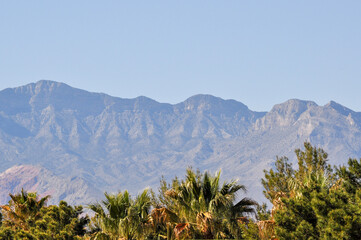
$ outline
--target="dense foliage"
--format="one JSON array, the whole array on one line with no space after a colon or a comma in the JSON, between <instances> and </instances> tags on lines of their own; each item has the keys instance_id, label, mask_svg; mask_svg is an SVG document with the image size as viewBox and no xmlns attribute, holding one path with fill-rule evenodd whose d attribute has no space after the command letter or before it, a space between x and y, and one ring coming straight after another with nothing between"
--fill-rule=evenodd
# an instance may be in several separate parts
<instances>
[{"instance_id":1,"label":"dense foliage","mask_svg":"<svg viewBox=\"0 0 361 240\"><path fill-rule=\"evenodd\" d=\"M83 210L81 206L72 207L62 200L58 206L44 206L49 197L49 195L39 199L36 193L27 193L22 190L21 193L14 195L10 194L11 199L7 205L2 206L2 220L0 230L0 239L42 239L46 240L57 239L62 240L81 239L84 235L86 233L85 228L89 221L88 217L82 217L81 215Z\"/></svg>"},{"instance_id":2,"label":"dense foliage","mask_svg":"<svg viewBox=\"0 0 361 240\"><path fill-rule=\"evenodd\" d=\"M116 194L105 194L106 200L89 206L96 213L92 220L92 229L94 229L91 235L93 239L173 239L196 238L203 239L226 238L241 238L242 231L240 225L245 213L253 213L256 202L245 197L236 203L236 193L240 190L244 190L245 187L236 183L235 181L220 183L220 171L213 177L207 171L203 174L188 169L184 180L180 180L175 178L170 185L164 180L161 181L161 185L158 196L146 190L133 199L127 191ZM151 203L155 206L151 209Z\"/></svg>"},{"instance_id":3,"label":"dense foliage","mask_svg":"<svg viewBox=\"0 0 361 240\"><path fill-rule=\"evenodd\" d=\"M328 164L327 153L306 142L303 150L299 149L295 151L298 165L295 169L286 157L277 158L273 169L266 171L262 181L265 196L274 206L268 211L266 204L260 205L248 198L241 198L238 194L245 191L245 187L235 181L220 183L220 171L213 175L208 172L201 173L188 168L184 179L174 178L170 183L162 178L157 195L148 188L133 198L127 190L113 194L105 193L103 201L86 206L91 212L91 218L83 214L82 206L69 206L64 200L57 205L46 206L49 196L40 197L35 193L22 192L14 195L10 194L11 201L1 207L0 222L0 239L60 239L64 240L79 239L117 240L152 239L253 239L260 240L273 239L361 239L361 160L349 159L347 166L332 167Z\"/></svg>"},{"instance_id":4,"label":"dense foliage","mask_svg":"<svg viewBox=\"0 0 361 240\"><path fill-rule=\"evenodd\" d=\"M92 229L91 239L119 239L121 238L129 240L134 239L140 239L145 235L148 221L151 204L150 197L147 190L145 190L133 200L127 190L124 193L120 192L117 194L111 194L105 193L106 200L102 201L103 202L90 205L89 208L95 212L95 216L92 219L92 223L91 227Z\"/></svg>"},{"instance_id":5,"label":"dense foliage","mask_svg":"<svg viewBox=\"0 0 361 240\"><path fill-rule=\"evenodd\" d=\"M236 201L236 194L241 190L245 190L244 186L239 184L235 181L220 183L220 171L213 177L207 171L203 174L188 169L185 179L181 181L175 177L171 184L167 184L164 180L161 183L159 200L160 202L155 210L163 209L167 210L167 214L172 215L168 218L174 220L169 222L172 232L176 238L194 238L198 239L231 238L241 238L242 231L240 225L246 214L255 212L254 206L258 204L251 199L243 198L239 201Z\"/></svg>"},{"instance_id":6,"label":"dense foliage","mask_svg":"<svg viewBox=\"0 0 361 240\"><path fill-rule=\"evenodd\" d=\"M287 158L278 158L274 169L265 172L265 179L262 180L265 190L265 196L273 203L272 216L269 220L273 222L273 235L279 239L361 239L361 160L350 159L347 166L335 167L334 171L327 162L327 155L322 149L318 149L312 146L308 143L304 143L304 152L297 148L296 153L298 161L298 169L293 169Z\"/></svg>"}]
</instances>

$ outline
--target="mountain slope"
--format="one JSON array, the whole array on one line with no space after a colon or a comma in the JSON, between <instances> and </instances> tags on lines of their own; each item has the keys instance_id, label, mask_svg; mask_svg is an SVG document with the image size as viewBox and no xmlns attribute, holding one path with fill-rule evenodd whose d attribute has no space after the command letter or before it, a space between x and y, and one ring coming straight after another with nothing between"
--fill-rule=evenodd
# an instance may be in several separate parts
<instances>
[{"instance_id":1,"label":"mountain slope","mask_svg":"<svg viewBox=\"0 0 361 240\"><path fill-rule=\"evenodd\" d=\"M8 169L0 175L0 202L4 203L10 200L8 193L19 193L23 189L32 192L37 192L41 198L49 194L51 197L48 202L50 204L58 204L60 200L62 200L76 204L88 204L96 201L98 199L95 197L102 194L102 192L90 186L82 179L78 177L71 177L63 178L56 176L49 171L43 168L29 165L22 165L20 166L15 166Z\"/></svg>"},{"instance_id":2,"label":"mountain slope","mask_svg":"<svg viewBox=\"0 0 361 240\"><path fill-rule=\"evenodd\" d=\"M276 156L286 155L293 158L293 150L302 146L303 141L308 140L329 152L331 163L338 164L346 162L347 158L361 156L361 115L333 101L322 107L313 102L294 99L277 105L269 112L254 112L242 103L232 100L225 100L209 95L196 95L176 105L160 103L148 98L123 99L73 88L65 84L51 81L41 81L24 86L0 91L0 155L1 161L0 172L17 165L30 165L42 167L59 178L65 179L77 177L83 180L89 188L105 191L115 191L127 188L134 193L148 186L157 187L161 175L169 179L177 175L182 177L187 166L215 171L222 167L224 179L238 178L249 187L249 195L262 200L260 179L263 175L263 169L270 167ZM95 195L98 190L89 193Z\"/></svg>"}]
</instances>

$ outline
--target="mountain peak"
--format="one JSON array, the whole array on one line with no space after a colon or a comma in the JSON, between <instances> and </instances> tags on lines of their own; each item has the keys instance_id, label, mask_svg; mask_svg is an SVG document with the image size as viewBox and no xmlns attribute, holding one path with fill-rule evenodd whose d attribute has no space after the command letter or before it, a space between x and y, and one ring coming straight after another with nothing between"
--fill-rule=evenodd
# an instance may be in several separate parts
<instances>
[{"instance_id":1,"label":"mountain peak","mask_svg":"<svg viewBox=\"0 0 361 240\"><path fill-rule=\"evenodd\" d=\"M191 97L187 99L183 102L176 105L187 111L208 111L213 113L228 112L228 113L242 111L250 111L247 106L240 102L238 102L234 100L224 100L224 99L207 94L199 94Z\"/></svg>"},{"instance_id":2,"label":"mountain peak","mask_svg":"<svg viewBox=\"0 0 361 240\"><path fill-rule=\"evenodd\" d=\"M56 88L63 87L71 88L70 86L64 83L54 81L50 80L39 80L39 81L31 83L21 86L15 88L11 88L7 90L12 90L17 93L23 93L32 95L38 93L42 91L47 91L52 90Z\"/></svg>"},{"instance_id":3,"label":"mountain peak","mask_svg":"<svg viewBox=\"0 0 361 240\"><path fill-rule=\"evenodd\" d=\"M0 174L0 178L5 176L7 177L18 174L25 175L25 176L28 175L38 174L41 170L42 168L38 166L28 165L16 165L8 169L4 172Z\"/></svg>"},{"instance_id":4,"label":"mountain peak","mask_svg":"<svg viewBox=\"0 0 361 240\"><path fill-rule=\"evenodd\" d=\"M40 80L34 83L35 87L35 88L39 88L44 89L51 90L55 88L64 87L71 88L73 88L68 85L64 83L60 82L58 82L50 80Z\"/></svg>"},{"instance_id":5,"label":"mountain peak","mask_svg":"<svg viewBox=\"0 0 361 240\"><path fill-rule=\"evenodd\" d=\"M107 95L98 93L93 93L72 87L64 83L48 80L42 80L15 88L10 88L0 91L0 101L2 104L0 107L1 110L9 114L14 114L20 112L28 112L41 110L51 105L57 110L68 109L73 109L79 112L83 112L87 109L92 113L99 113L105 106L104 100ZM92 106L91 108L85 108L85 106Z\"/></svg>"},{"instance_id":6,"label":"mountain peak","mask_svg":"<svg viewBox=\"0 0 361 240\"><path fill-rule=\"evenodd\" d=\"M311 108L319 106L315 102L311 101L302 100L296 99L290 99L283 103L275 105L270 112L267 113L263 118L258 120L255 126L256 129L265 129L272 128L276 126L280 126L284 127L293 125L299 118L304 112Z\"/></svg>"},{"instance_id":7,"label":"mountain peak","mask_svg":"<svg viewBox=\"0 0 361 240\"><path fill-rule=\"evenodd\" d=\"M318 106L315 102L311 101L295 99L290 99L283 103L275 105L270 112L271 113L278 113L278 114L286 116L287 115L298 115L295 117L297 117L309 108Z\"/></svg>"},{"instance_id":8,"label":"mountain peak","mask_svg":"<svg viewBox=\"0 0 361 240\"><path fill-rule=\"evenodd\" d=\"M346 116L350 114L350 113L354 113L355 112L348 108L347 108L344 106L336 102L331 100L331 101L324 106L324 107L333 109L340 113L341 114Z\"/></svg>"},{"instance_id":9,"label":"mountain peak","mask_svg":"<svg viewBox=\"0 0 361 240\"><path fill-rule=\"evenodd\" d=\"M312 106L318 106L315 102L306 100L294 99L290 99L280 104L275 105L270 112L275 111L282 109L300 108L306 108Z\"/></svg>"},{"instance_id":10,"label":"mountain peak","mask_svg":"<svg viewBox=\"0 0 361 240\"><path fill-rule=\"evenodd\" d=\"M59 82L52 80L41 79L34 83L32 84L39 85L67 85L67 84L60 82Z\"/></svg>"},{"instance_id":11,"label":"mountain peak","mask_svg":"<svg viewBox=\"0 0 361 240\"><path fill-rule=\"evenodd\" d=\"M190 101L198 102L199 101L224 101L224 99L217 97L214 96L209 94L198 94L194 95L185 100L185 102Z\"/></svg>"}]
</instances>

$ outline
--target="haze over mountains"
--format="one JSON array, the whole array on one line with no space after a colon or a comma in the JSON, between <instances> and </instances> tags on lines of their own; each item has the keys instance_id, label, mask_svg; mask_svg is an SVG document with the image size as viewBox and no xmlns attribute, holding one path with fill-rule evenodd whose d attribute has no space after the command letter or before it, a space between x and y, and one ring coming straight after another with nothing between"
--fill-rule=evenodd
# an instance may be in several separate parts
<instances>
[{"instance_id":1,"label":"haze over mountains","mask_svg":"<svg viewBox=\"0 0 361 240\"><path fill-rule=\"evenodd\" d=\"M269 169L277 156L287 156L294 160L294 148L300 148L305 140L325 149L329 154L330 164L345 164L348 157L361 157L361 114L332 101L324 106L319 106L314 102L293 99L274 106L270 112L254 112L242 103L232 100L225 100L209 95L196 95L176 105L161 103L145 97L139 97L132 99L123 99L99 93L92 93L71 87L62 83L50 81L40 81L25 86L0 90L0 172L0 187L1 203L5 202L9 191L18 191L23 187L44 194L51 194L53 204L63 199L73 204L85 204L102 197L104 191L112 192L127 189L135 193L150 185L155 190L162 175L167 179L184 175L186 167L192 166L201 170L215 171L222 168L222 177L227 180L237 178L249 188L247 195L263 201L260 180L263 176L263 169Z\"/></svg>"}]
</instances>

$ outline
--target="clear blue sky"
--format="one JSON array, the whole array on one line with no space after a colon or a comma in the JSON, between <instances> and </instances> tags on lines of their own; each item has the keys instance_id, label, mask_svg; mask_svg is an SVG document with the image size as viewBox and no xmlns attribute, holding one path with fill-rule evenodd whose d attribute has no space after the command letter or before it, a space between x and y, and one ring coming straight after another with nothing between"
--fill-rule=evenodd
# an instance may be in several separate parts
<instances>
[{"instance_id":1,"label":"clear blue sky","mask_svg":"<svg viewBox=\"0 0 361 240\"><path fill-rule=\"evenodd\" d=\"M64 1L9 0L0 2L0 89L18 86L44 79L64 82L72 86L96 92L103 92L115 96L129 98L144 95L161 102L178 103L195 94L206 93L224 98L241 101L253 110L269 110L273 105L291 98L312 100L321 105L333 100L357 111L361 111L361 1L289 1L244 1L240 0L216 1L207 0L171 1L146 0L142 1L100 1L80 0Z\"/></svg>"}]
</instances>

